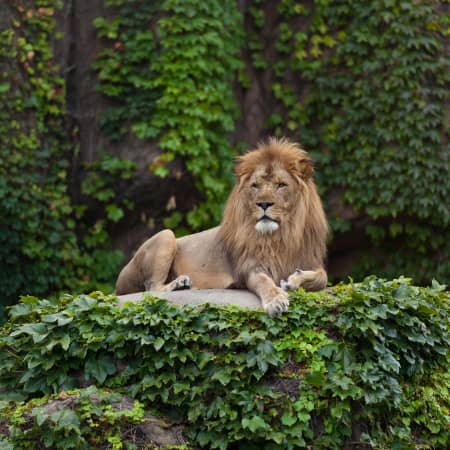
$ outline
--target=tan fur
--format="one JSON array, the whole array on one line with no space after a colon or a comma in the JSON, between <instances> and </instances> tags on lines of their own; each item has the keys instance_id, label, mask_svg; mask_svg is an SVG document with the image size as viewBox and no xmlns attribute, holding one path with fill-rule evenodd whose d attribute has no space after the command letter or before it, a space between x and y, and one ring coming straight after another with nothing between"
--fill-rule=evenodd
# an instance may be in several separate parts
<instances>
[{"instance_id":1,"label":"tan fur","mask_svg":"<svg viewBox=\"0 0 450 450\"><path fill-rule=\"evenodd\" d=\"M297 144L273 138L238 159L235 168L237 182L226 204L221 226L203 232L177 239L169 230L162 231L144 243L130 262L122 271L116 283L116 294L124 294L144 289L169 290L187 288L209 288L245 287L259 295L266 312L271 315L279 314L287 309L288 297L285 291L301 286L309 290L317 290L326 287L327 277L323 265L326 252L326 243L328 228L321 202L312 178L313 168L310 158ZM266 213L266 219L261 218Z\"/></svg>"}]
</instances>

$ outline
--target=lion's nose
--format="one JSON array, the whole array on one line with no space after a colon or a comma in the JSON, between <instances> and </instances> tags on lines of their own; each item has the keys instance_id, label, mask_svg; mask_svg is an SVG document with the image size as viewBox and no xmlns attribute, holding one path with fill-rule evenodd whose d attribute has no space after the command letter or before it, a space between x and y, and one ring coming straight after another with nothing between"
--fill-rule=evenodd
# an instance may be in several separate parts
<instances>
[{"instance_id":1,"label":"lion's nose","mask_svg":"<svg viewBox=\"0 0 450 450\"><path fill-rule=\"evenodd\" d=\"M275 203L272 202L260 202L256 204L264 210L264 211Z\"/></svg>"}]
</instances>

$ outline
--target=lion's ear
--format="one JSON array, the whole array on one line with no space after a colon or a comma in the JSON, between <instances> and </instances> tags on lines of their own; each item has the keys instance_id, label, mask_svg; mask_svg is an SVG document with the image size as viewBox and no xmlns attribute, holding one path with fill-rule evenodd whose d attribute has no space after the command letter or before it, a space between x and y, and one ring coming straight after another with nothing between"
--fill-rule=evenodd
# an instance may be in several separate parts
<instances>
[{"instance_id":1,"label":"lion's ear","mask_svg":"<svg viewBox=\"0 0 450 450\"><path fill-rule=\"evenodd\" d=\"M297 170L300 177L305 181L309 180L312 176L314 172L314 169L312 161L307 155L302 155L302 156L297 162Z\"/></svg>"}]
</instances>

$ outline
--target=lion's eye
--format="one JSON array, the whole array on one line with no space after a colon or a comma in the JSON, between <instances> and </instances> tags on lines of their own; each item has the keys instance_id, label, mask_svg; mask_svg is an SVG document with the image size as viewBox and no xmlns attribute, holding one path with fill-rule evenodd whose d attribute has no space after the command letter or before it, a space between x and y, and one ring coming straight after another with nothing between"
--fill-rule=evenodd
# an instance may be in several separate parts
<instances>
[{"instance_id":1,"label":"lion's eye","mask_svg":"<svg viewBox=\"0 0 450 450\"><path fill-rule=\"evenodd\" d=\"M285 187L288 185L285 183L281 182L277 184L277 188L280 189Z\"/></svg>"}]
</instances>

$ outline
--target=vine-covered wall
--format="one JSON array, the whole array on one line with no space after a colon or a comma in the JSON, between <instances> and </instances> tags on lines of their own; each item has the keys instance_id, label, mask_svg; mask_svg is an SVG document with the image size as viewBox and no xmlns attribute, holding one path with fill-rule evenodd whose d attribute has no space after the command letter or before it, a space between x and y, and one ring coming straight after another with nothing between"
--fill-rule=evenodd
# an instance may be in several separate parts
<instances>
[{"instance_id":1,"label":"vine-covered wall","mask_svg":"<svg viewBox=\"0 0 450 450\"><path fill-rule=\"evenodd\" d=\"M281 107L270 118L277 133L289 132L311 150L318 166L317 179L328 200L328 213L336 237L347 230L352 235L361 221L366 242L358 242L361 257L356 260L352 272L356 275L374 271L392 276L396 273L407 273L422 281L435 277L449 280L450 268L448 257L450 250L449 227L450 213L448 201L450 190L448 127L448 93L450 77L449 55L444 46L448 45L449 15L444 13L444 2L409 2L377 0L370 2L349 1L333 2L324 0L301 4L290 0L279 2L279 33L275 46L277 51L273 92ZM309 24L299 29L298 23Z\"/></svg>"},{"instance_id":2,"label":"vine-covered wall","mask_svg":"<svg viewBox=\"0 0 450 450\"><path fill-rule=\"evenodd\" d=\"M161 0L153 2L130 0L95 0L87 11L75 2L51 0L29 1L9 0L1 8L0 91L1 95L0 224L0 274L2 301L13 301L22 293L43 294L63 289L84 290L115 279L119 255L111 252L110 237L129 257L133 248L164 225L183 233L216 224L232 181L231 163L235 155L270 135L285 135L300 142L312 155L316 165L316 177L333 230L329 261L331 276L342 277L368 274L413 276L417 282L427 282L435 277L444 282L450 281L448 95L450 72L448 53L449 5L444 1L329 1L257 0L237 2ZM83 108L91 97L96 107L85 121L71 111ZM54 53L61 41L66 65L57 66ZM77 48L96 49L83 62ZM89 62L89 72L81 70Z\"/></svg>"},{"instance_id":3,"label":"vine-covered wall","mask_svg":"<svg viewBox=\"0 0 450 450\"><path fill-rule=\"evenodd\" d=\"M0 282L1 304L7 304L28 293L36 295L65 290L87 290L104 286L116 274L121 255L110 248L101 208L94 222L85 217L86 206L74 203L69 193L71 162L76 152L76 129L70 126L65 111L65 82L53 57L52 41L63 38L56 30L55 15L63 3L54 0L38 1L15 1L2 8L2 15L9 17L10 26L1 30L0 61L1 65L0 78L1 106L0 113ZM99 164L94 167L97 174L111 173ZM106 190L97 185L92 194L97 197ZM86 187L92 186L92 175L86 179ZM119 177L128 175L121 164Z\"/></svg>"},{"instance_id":4,"label":"vine-covered wall","mask_svg":"<svg viewBox=\"0 0 450 450\"><path fill-rule=\"evenodd\" d=\"M176 227L182 222L192 229L199 229L220 220L222 205L231 185L231 162L234 154L229 141L238 108L233 94L232 83L236 71L242 64L238 57L243 35L241 17L236 2L169 0L147 4L138 1L108 0L107 5L116 8L114 18L110 20L99 18L95 22L100 35L110 40L110 46L102 51L94 66L99 70L100 89L105 95L118 101L118 105L106 111L101 120L103 127L112 139L119 138L129 129L140 139L156 139L162 152L152 163L150 168L157 176L166 177L169 171L166 164L176 157L182 157L187 169L193 176L202 201L184 217L178 210L165 220L165 226Z\"/></svg>"}]
</instances>

